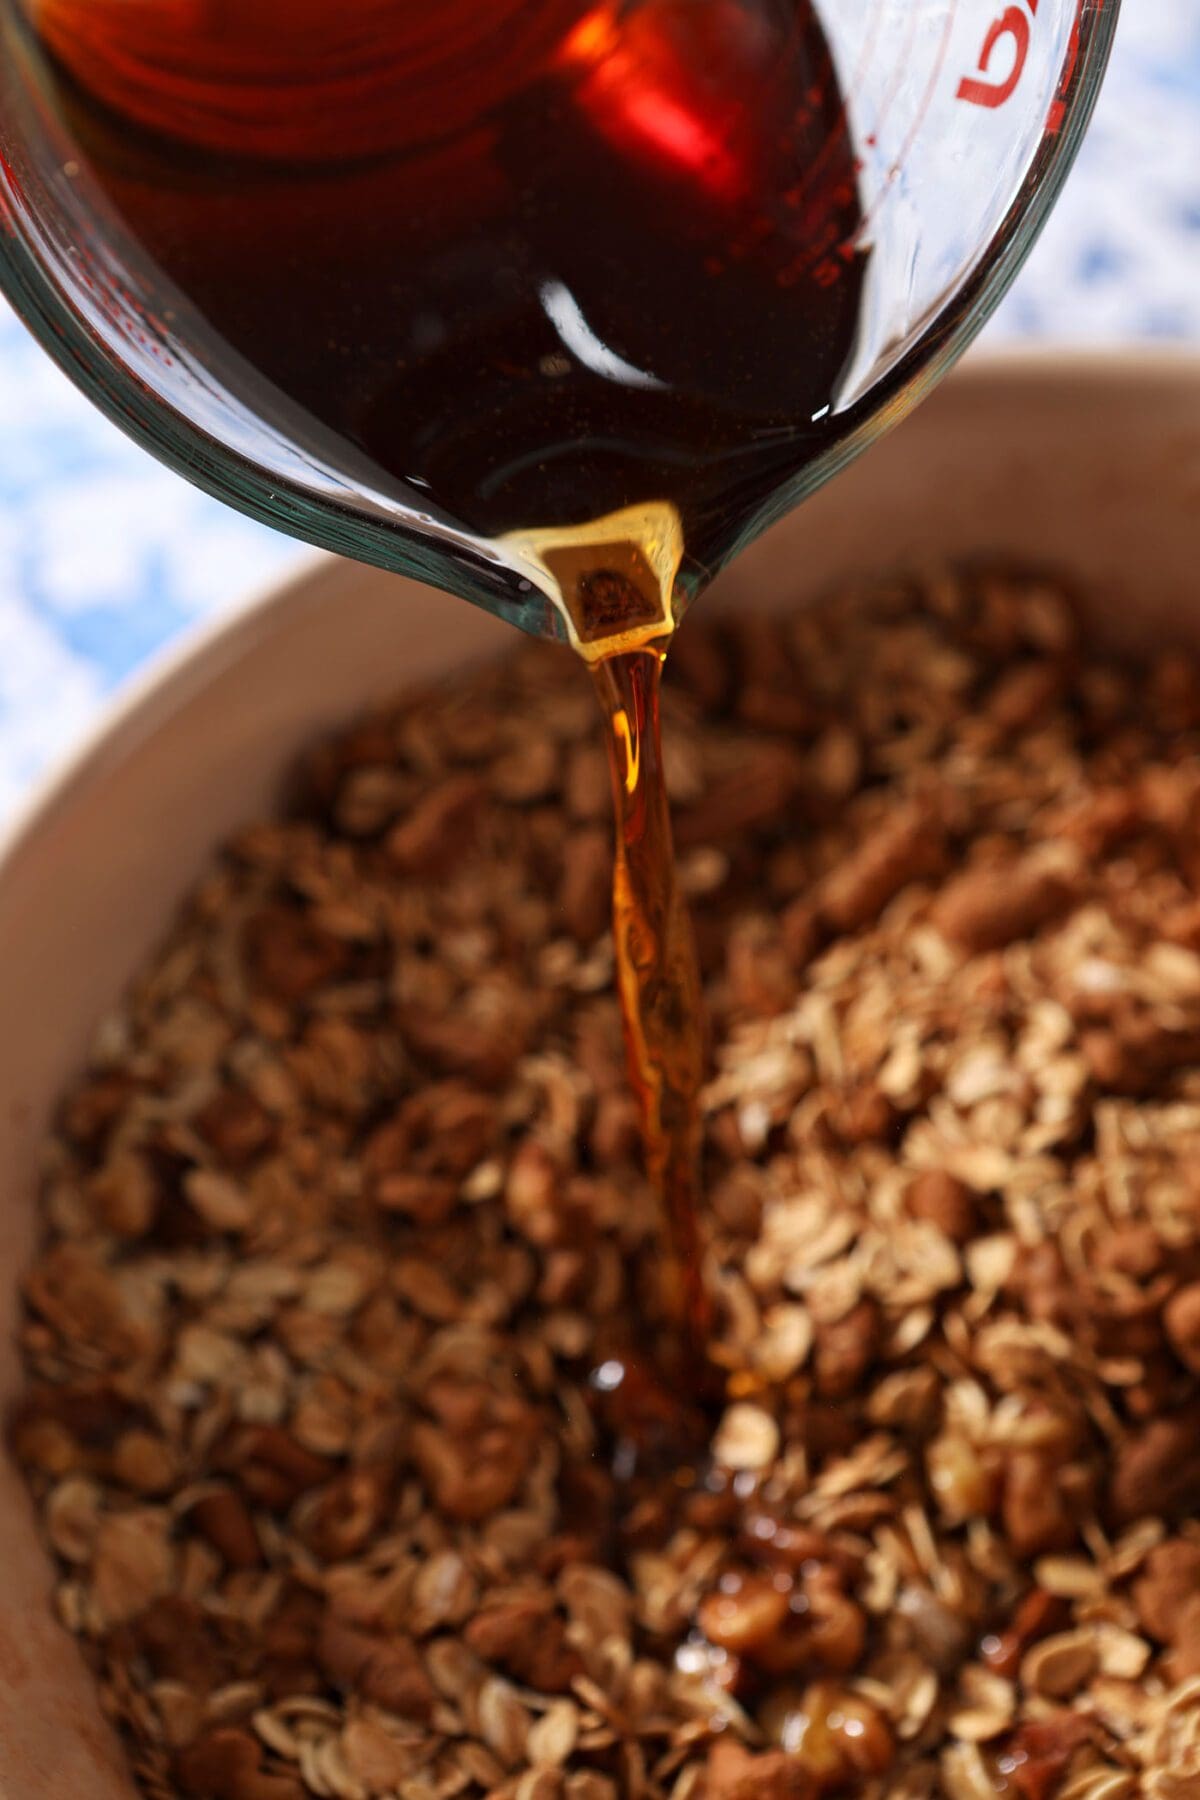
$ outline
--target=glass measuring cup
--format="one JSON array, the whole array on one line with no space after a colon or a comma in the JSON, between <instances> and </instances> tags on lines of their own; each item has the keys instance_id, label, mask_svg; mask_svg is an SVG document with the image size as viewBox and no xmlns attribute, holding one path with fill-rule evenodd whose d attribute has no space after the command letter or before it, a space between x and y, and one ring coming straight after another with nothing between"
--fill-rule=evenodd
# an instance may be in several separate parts
<instances>
[{"instance_id":1,"label":"glass measuring cup","mask_svg":"<svg viewBox=\"0 0 1200 1800\"><path fill-rule=\"evenodd\" d=\"M296 119L319 120L316 155L367 170L399 160L421 173L429 147L477 125L502 135L529 109L549 59L565 71L554 105L620 102L628 119L686 161L700 123L719 120L697 168L712 175L766 88L796 20L814 13L829 54L824 69L830 142L852 147L856 193L851 230L822 195L822 150L807 141L796 184L815 200L805 213L802 278L815 296L854 275L860 283L852 343L810 419L757 401L737 417L738 447L772 445L768 473L728 484L723 527L696 551L686 530L658 547L671 567L675 616L743 545L909 409L973 336L1013 276L1053 201L1091 111L1115 23L1117 0L821 0L630 0L448 1L426 29L412 0L355 0L339 8L255 0L0 0L0 283L52 354L111 416L179 471L246 511L316 543L433 581L548 637L566 633L554 569L525 532L544 521L515 514L498 530L486 513L432 491L425 469L381 460L363 432L331 432L311 403L252 369L235 330L218 329L173 273L167 236L148 255L127 206L119 165L131 145L173 142L171 205L201 187L231 194L294 157ZM645 328L650 355L636 359L597 323L542 236L532 260L521 245L513 264L555 337L543 376L547 393L565 365L623 408L666 386L690 403L703 383L686 361L668 371L671 316L626 321L627 335ZM646 88L660 41L679 53L725 110L696 116L678 88ZM563 482L581 513L554 523L588 527L591 467L574 463L570 431L559 430ZM181 45L207 16L203 69L182 68ZM736 92L725 83L731 45L750 72ZM560 229L573 254L589 220L563 216ZM694 293L662 302L676 308L701 305ZM639 29L652 48L629 58ZM261 65L249 83L240 51Z\"/></svg>"}]
</instances>

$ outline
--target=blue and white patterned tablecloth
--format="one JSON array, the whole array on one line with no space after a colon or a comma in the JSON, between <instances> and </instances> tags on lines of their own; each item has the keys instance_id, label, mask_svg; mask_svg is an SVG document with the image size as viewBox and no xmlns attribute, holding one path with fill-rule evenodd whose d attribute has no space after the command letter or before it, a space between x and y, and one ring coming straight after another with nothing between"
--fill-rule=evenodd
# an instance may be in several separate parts
<instances>
[{"instance_id":1,"label":"blue and white patterned tablecloth","mask_svg":"<svg viewBox=\"0 0 1200 1800\"><path fill-rule=\"evenodd\" d=\"M223 609L257 584L286 571L301 553L295 545L238 517L160 468L90 409L0 304L0 819L48 762L67 751L116 685L190 622ZM989 342L1034 337L1089 343L1142 339L1200 340L1200 0L1125 0L1114 58L1090 138L1053 221L986 337Z\"/></svg>"}]
</instances>

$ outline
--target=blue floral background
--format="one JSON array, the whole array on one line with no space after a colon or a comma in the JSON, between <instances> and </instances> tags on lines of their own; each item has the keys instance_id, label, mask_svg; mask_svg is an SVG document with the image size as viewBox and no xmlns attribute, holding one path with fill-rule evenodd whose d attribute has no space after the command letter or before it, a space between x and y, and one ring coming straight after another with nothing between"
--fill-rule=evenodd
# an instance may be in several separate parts
<instances>
[{"instance_id":1,"label":"blue floral background","mask_svg":"<svg viewBox=\"0 0 1200 1800\"><path fill-rule=\"evenodd\" d=\"M298 546L235 515L163 470L91 410L0 304L0 819L12 809L44 767L71 747L116 686L191 623L229 607L256 586L296 565ZM984 342L1039 338L1090 344L1137 340L1200 341L1200 0L1125 0L1114 58L1090 138L1055 216Z\"/></svg>"}]
</instances>

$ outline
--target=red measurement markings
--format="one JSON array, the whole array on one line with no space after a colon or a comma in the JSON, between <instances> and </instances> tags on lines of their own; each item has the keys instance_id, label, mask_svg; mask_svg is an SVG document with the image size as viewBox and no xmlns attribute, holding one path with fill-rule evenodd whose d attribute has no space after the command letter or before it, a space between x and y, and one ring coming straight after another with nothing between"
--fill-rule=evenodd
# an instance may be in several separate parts
<instances>
[{"instance_id":1,"label":"red measurement markings","mask_svg":"<svg viewBox=\"0 0 1200 1800\"><path fill-rule=\"evenodd\" d=\"M957 92L958 98L972 104L991 109L999 108L1011 98L1022 77L1030 49L1032 20L1037 14L1038 0L1021 0L1021 4L1012 4L990 24L980 52L977 71L961 80ZM1012 59L1005 74L996 74L1005 66L1001 46L1007 46Z\"/></svg>"}]
</instances>

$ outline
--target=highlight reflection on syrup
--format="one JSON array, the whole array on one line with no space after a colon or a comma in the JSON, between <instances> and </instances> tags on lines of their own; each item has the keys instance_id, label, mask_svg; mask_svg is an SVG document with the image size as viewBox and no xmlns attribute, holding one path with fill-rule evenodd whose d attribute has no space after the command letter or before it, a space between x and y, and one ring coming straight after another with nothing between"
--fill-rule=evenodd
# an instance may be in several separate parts
<instances>
[{"instance_id":1,"label":"highlight reflection on syrup","mask_svg":"<svg viewBox=\"0 0 1200 1800\"><path fill-rule=\"evenodd\" d=\"M696 72L680 53L666 21L606 4L596 7L571 30L558 51L558 65L578 78L578 104L597 129L627 150L639 151L680 169L724 202L736 199L746 188L746 172L731 145L738 110L731 106L714 117L710 97L695 92Z\"/></svg>"}]
</instances>

